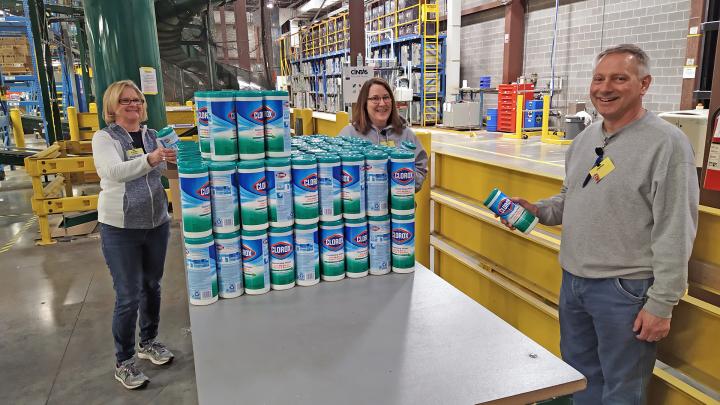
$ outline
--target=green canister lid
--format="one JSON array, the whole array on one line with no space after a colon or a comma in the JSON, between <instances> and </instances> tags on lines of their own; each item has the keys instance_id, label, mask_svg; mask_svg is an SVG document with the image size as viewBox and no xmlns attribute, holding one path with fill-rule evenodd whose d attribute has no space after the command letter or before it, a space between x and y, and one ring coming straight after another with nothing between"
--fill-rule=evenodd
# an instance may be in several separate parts
<instances>
[{"instance_id":1,"label":"green canister lid","mask_svg":"<svg viewBox=\"0 0 720 405\"><path fill-rule=\"evenodd\" d=\"M318 164L319 163L338 163L341 161L339 155L331 153L321 153L323 154L319 154L316 156Z\"/></svg>"},{"instance_id":2,"label":"green canister lid","mask_svg":"<svg viewBox=\"0 0 720 405\"><path fill-rule=\"evenodd\" d=\"M385 214L387 215L375 216L369 216L367 217L368 221L386 221L390 219L389 215Z\"/></svg>"},{"instance_id":3,"label":"green canister lid","mask_svg":"<svg viewBox=\"0 0 720 405\"><path fill-rule=\"evenodd\" d=\"M236 97L262 97L262 93L258 91L252 91L243 90L239 91L235 91L233 92Z\"/></svg>"},{"instance_id":4,"label":"green canister lid","mask_svg":"<svg viewBox=\"0 0 720 405\"><path fill-rule=\"evenodd\" d=\"M295 230L312 230L317 229L317 223L307 224L300 224L296 223L295 226Z\"/></svg>"},{"instance_id":5,"label":"green canister lid","mask_svg":"<svg viewBox=\"0 0 720 405\"><path fill-rule=\"evenodd\" d=\"M288 96L288 92L287 91L269 90L265 90L263 91L262 92L263 96Z\"/></svg>"},{"instance_id":6,"label":"green canister lid","mask_svg":"<svg viewBox=\"0 0 720 405\"><path fill-rule=\"evenodd\" d=\"M270 226L268 232L272 234L275 233L281 233L292 232L293 230L292 226L282 227L274 227Z\"/></svg>"},{"instance_id":7,"label":"green canister lid","mask_svg":"<svg viewBox=\"0 0 720 405\"><path fill-rule=\"evenodd\" d=\"M346 152L340 154L340 159L341 157L342 162L361 162L365 159L364 155L356 152Z\"/></svg>"},{"instance_id":8,"label":"green canister lid","mask_svg":"<svg viewBox=\"0 0 720 405\"><path fill-rule=\"evenodd\" d=\"M167 136L173 132L174 130L172 127L168 126L166 126L157 132L157 137L160 138Z\"/></svg>"},{"instance_id":9,"label":"green canister lid","mask_svg":"<svg viewBox=\"0 0 720 405\"><path fill-rule=\"evenodd\" d=\"M265 164L264 159L257 159L253 160L244 160L237 162L237 169L239 170L243 170L263 168L265 167Z\"/></svg>"},{"instance_id":10,"label":"green canister lid","mask_svg":"<svg viewBox=\"0 0 720 405\"><path fill-rule=\"evenodd\" d=\"M178 170L180 174L193 174L208 173L208 169L207 165L201 162L187 162L190 164L182 164L178 166Z\"/></svg>"},{"instance_id":11,"label":"green canister lid","mask_svg":"<svg viewBox=\"0 0 720 405\"><path fill-rule=\"evenodd\" d=\"M345 221L346 224L363 224L367 222L367 219L364 217L360 217L362 218L353 218L355 219L346 218Z\"/></svg>"},{"instance_id":12,"label":"green canister lid","mask_svg":"<svg viewBox=\"0 0 720 405\"><path fill-rule=\"evenodd\" d=\"M341 226L344 224L342 220L338 219L339 220L327 221L321 221L320 224L321 227L330 227Z\"/></svg>"},{"instance_id":13,"label":"green canister lid","mask_svg":"<svg viewBox=\"0 0 720 405\"><path fill-rule=\"evenodd\" d=\"M390 154L390 158L393 159L414 159L414 153L408 150L400 149L394 149Z\"/></svg>"},{"instance_id":14,"label":"green canister lid","mask_svg":"<svg viewBox=\"0 0 720 405\"><path fill-rule=\"evenodd\" d=\"M316 164L316 159L314 156L307 154L303 154L301 155L292 157L292 164L295 165L309 165Z\"/></svg>"},{"instance_id":15,"label":"green canister lid","mask_svg":"<svg viewBox=\"0 0 720 405\"><path fill-rule=\"evenodd\" d=\"M185 237L183 241L187 244L196 245L201 245L210 243L214 243L214 239L212 235L208 235L208 236L197 238L193 238Z\"/></svg>"},{"instance_id":16,"label":"green canister lid","mask_svg":"<svg viewBox=\"0 0 720 405\"><path fill-rule=\"evenodd\" d=\"M229 239L240 238L240 234L239 230L234 232L220 233L214 233L214 238L217 239Z\"/></svg>"},{"instance_id":17,"label":"green canister lid","mask_svg":"<svg viewBox=\"0 0 720 405\"><path fill-rule=\"evenodd\" d=\"M228 171L235 170L236 166L235 162L230 161L226 162L216 161L212 161L209 165L209 170L212 171Z\"/></svg>"},{"instance_id":18,"label":"green canister lid","mask_svg":"<svg viewBox=\"0 0 720 405\"><path fill-rule=\"evenodd\" d=\"M265 165L267 168L274 167L285 167L290 165L290 158L288 157L277 157L273 158L269 158L265 159Z\"/></svg>"},{"instance_id":19,"label":"green canister lid","mask_svg":"<svg viewBox=\"0 0 720 405\"><path fill-rule=\"evenodd\" d=\"M386 152L378 150L373 149L366 152L365 153L365 158L368 160L386 160L388 159L388 155Z\"/></svg>"},{"instance_id":20,"label":"green canister lid","mask_svg":"<svg viewBox=\"0 0 720 405\"><path fill-rule=\"evenodd\" d=\"M242 229L241 233L243 237L254 237L261 236L265 234L266 234L266 230L252 230Z\"/></svg>"}]
</instances>

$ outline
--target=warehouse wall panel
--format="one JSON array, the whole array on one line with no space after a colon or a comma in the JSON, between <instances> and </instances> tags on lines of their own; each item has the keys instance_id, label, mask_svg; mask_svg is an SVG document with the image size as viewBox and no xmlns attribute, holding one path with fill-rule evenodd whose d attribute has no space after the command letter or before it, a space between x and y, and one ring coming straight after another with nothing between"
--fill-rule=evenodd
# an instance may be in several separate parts
<instances>
[{"instance_id":1,"label":"warehouse wall panel","mask_svg":"<svg viewBox=\"0 0 720 405\"><path fill-rule=\"evenodd\" d=\"M627 0L611 1L587 0L583 1L562 1L559 9L558 30L556 49L556 74L568 75L567 96L568 101L579 100L589 102L587 95L594 56L603 48L620 43L635 43L647 51L652 61L651 65L654 81L645 100L646 108L655 112L679 109L682 83L682 70L685 60L689 12L689 2L679 2L675 0ZM461 54L461 79L467 79L470 86L475 86L480 76L491 74L494 86L501 80L503 30L504 26L504 13L500 13L497 20L470 16L463 18ZM524 70L527 74L537 73L541 76L550 76L550 57L553 32L554 0L528 0L525 31ZM483 2L463 1L463 9L478 5ZM482 14L496 13L504 11L500 8Z\"/></svg>"}]
</instances>

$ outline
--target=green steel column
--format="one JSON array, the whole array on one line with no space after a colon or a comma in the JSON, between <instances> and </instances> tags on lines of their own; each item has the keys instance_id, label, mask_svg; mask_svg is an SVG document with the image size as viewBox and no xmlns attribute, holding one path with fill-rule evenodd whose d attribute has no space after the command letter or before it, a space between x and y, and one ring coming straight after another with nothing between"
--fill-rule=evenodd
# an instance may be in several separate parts
<instances>
[{"instance_id":1,"label":"green steel column","mask_svg":"<svg viewBox=\"0 0 720 405\"><path fill-rule=\"evenodd\" d=\"M105 125L102 116L102 99L105 89L113 82L126 79L133 80L140 88L140 67L153 67L156 71L158 94L154 95L146 94L148 118L148 126L159 130L167 124L163 92L162 75L157 35L154 2L150 0L84 0L84 11L90 46L93 71L94 92L96 96L101 127Z\"/></svg>"}]
</instances>

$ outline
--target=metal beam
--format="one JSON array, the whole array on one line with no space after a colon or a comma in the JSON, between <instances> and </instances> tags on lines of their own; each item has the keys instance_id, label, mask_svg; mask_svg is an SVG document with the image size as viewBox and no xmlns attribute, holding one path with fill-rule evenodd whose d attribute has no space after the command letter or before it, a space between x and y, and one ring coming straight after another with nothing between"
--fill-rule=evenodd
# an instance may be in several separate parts
<instances>
[{"instance_id":1,"label":"metal beam","mask_svg":"<svg viewBox=\"0 0 720 405\"><path fill-rule=\"evenodd\" d=\"M349 1L349 34L350 59L352 67L357 65L357 55L361 53L363 61L366 59L365 50L365 11L363 1Z\"/></svg>"},{"instance_id":2,"label":"metal beam","mask_svg":"<svg viewBox=\"0 0 720 405\"><path fill-rule=\"evenodd\" d=\"M236 43L237 50L238 66L242 69L250 71L251 69L249 50L249 41L248 36L247 25L246 0L237 0L234 5L235 17Z\"/></svg>"},{"instance_id":3,"label":"metal beam","mask_svg":"<svg viewBox=\"0 0 720 405\"><path fill-rule=\"evenodd\" d=\"M694 108L696 101L693 92L698 88L699 82L699 75L703 73L698 68L702 54L702 33L700 26L704 18L704 0L690 0L689 33L687 37L686 56L685 66L695 66L695 77L691 78L686 78L682 80L682 85L680 105L680 109L690 109Z\"/></svg>"},{"instance_id":4,"label":"metal beam","mask_svg":"<svg viewBox=\"0 0 720 405\"><path fill-rule=\"evenodd\" d=\"M523 71L524 28L525 24L525 20L526 0L515 0L505 7L504 55L503 56L503 70L502 83L511 83L516 81Z\"/></svg>"},{"instance_id":5,"label":"metal beam","mask_svg":"<svg viewBox=\"0 0 720 405\"><path fill-rule=\"evenodd\" d=\"M52 64L48 26L45 13L43 0L27 0L27 16L30 22L34 45L36 61L36 66L42 100L47 145L52 145L61 133L60 113L57 100L57 96Z\"/></svg>"}]
</instances>

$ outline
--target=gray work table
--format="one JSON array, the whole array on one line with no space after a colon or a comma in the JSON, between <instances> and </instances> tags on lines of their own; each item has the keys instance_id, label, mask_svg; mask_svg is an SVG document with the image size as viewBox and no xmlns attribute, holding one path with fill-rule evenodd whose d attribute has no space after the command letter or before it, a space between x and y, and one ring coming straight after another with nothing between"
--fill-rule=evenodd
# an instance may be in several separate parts
<instances>
[{"instance_id":1,"label":"gray work table","mask_svg":"<svg viewBox=\"0 0 720 405\"><path fill-rule=\"evenodd\" d=\"M261 296L242 296L203 307L191 306L190 312L199 404L241 403L248 404L469 404L496 401L500 403L527 403L574 392L586 386L581 374L418 263L415 274L394 274L322 283L311 287L298 287L285 291L273 291Z\"/></svg>"}]
</instances>

